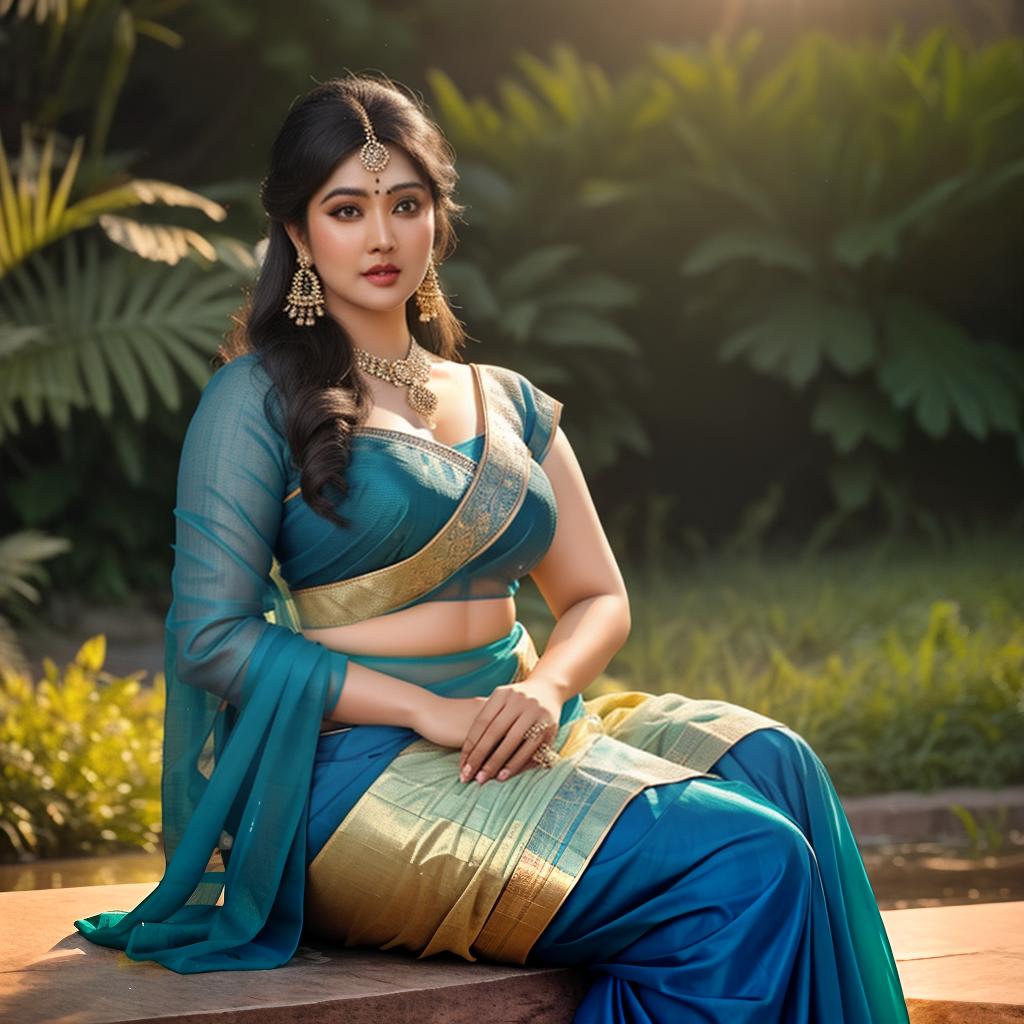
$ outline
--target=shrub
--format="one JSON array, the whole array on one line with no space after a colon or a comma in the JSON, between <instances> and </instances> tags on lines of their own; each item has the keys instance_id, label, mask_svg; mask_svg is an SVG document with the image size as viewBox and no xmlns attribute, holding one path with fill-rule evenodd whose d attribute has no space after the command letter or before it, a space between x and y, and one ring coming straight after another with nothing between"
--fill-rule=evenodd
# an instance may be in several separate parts
<instances>
[{"instance_id":1,"label":"shrub","mask_svg":"<svg viewBox=\"0 0 1024 1024\"><path fill-rule=\"evenodd\" d=\"M82 853L103 853L125 848L158 849L160 826L160 774L162 754L164 679L159 674L152 688L140 686L141 672L123 678L101 670L106 651L105 635L100 634L85 642L62 674L51 658L44 659L45 678L36 682L23 673L0 671L0 859L8 860Z\"/></svg>"}]
</instances>

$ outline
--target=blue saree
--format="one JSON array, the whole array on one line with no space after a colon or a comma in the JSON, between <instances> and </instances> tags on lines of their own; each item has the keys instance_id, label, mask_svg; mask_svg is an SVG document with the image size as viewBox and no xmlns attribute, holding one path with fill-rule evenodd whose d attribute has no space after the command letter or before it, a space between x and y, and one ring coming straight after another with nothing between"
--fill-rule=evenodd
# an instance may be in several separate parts
<instances>
[{"instance_id":1,"label":"blue saree","mask_svg":"<svg viewBox=\"0 0 1024 1024\"><path fill-rule=\"evenodd\" d=\"M361 620L429 600L468 600L511 595L550 546L558 514L543 466L562 406L513 370L471 363L484 414L484 433L453 447L399 431L357 426L340 510L353 524L347 531L314 514L302 499L297 468L278 426L274 391L254 352L216 371L187 430L179 469L173 599L167 618L165 739L163 793L166 871L156 889L133 911L106 911L74 922L86 938L181 972L272 968L290 960L303 934L345 943L522 963L586 965L596 976L574 1022L759 1021L904 1022L908 1019L890 947L853 836L825 768L806 742L783 723L730 703L632 691L564 702L551 766L480 785L458 781L458 750L439 747L404 727L340 725L321 733L321 721L336 704L352 661L451 697L476 696L528 676L538 655L522 622L493 642L453 654L419 657L347 655L306 638L300 630Z\"/></svg>"}]
</instances>

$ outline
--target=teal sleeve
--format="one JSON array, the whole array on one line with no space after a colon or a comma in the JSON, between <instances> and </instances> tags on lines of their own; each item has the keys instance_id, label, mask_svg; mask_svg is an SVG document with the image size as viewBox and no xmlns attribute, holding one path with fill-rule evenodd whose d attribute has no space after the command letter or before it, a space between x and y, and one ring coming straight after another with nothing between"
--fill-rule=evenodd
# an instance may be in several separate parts
<instances>
[{"instance_id":1,"label":"teal sleeve","mask_svg":"<svg viewBox=\"0 0 1024 1024\"><path fill-rule=\"evenodd\" d=\"M266 644L283 645L296 657L312 657L318 672L326 675L325 714L337 703L347 669L348 655L334 651L266 618L276 586L271 577L287 479L286 442L269 420L264 404L271 383L253 355L244 356L219 368L207 384L185 434L178 472L171 612L168 617L176 671L182 682L205 690L241 709L258 683Z\"/></svg>"},{"instance_id":2,"label":"teal sleeve","mask_svg":"<svg viewBox=\"0 0 1024 1024\"><path fill-rule=\"evenodd\" d=\"M523 437L536 462L542 463L554 440L559 424L563 403L535 385L524 376L519 374L524 406Z\"/></svg>"}]
</instances>

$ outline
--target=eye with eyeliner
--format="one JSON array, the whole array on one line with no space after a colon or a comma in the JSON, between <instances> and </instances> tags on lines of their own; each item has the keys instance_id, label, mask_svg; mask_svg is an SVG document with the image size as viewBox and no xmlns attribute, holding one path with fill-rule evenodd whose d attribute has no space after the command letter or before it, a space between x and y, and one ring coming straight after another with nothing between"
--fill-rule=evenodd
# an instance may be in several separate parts
<instances>
[{"instance_id":1,"label":"eye with eyeliner","mask_svg":"<svg viewBox=\"0 0 1024 1024\"><path fill-rule=\"evenodd\" d=\"M348 203L342 205L328 213L328 215L337 219L354 219L346 216L338 217L337 215L343 211L349 209L353 209L359 211L360 208L354 204ZM410 212L417 212L420 206L419 201L412 197L405 197L396 204L396 208L402 204L408 202L413 204L413 208Z\"/></svg>"}]
</instances>

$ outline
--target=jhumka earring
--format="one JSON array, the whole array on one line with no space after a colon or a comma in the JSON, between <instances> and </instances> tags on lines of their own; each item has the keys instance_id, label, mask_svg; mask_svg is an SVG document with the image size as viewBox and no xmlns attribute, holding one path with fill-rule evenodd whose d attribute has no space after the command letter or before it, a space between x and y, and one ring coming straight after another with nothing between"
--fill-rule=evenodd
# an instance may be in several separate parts
<instances>
[{"instance_id":1,"label":"jhumka earring","mask_svg":"<svg viewBox=\"0 0 1024 1024\"><path fill-rule=\"evenodd\" d=\"M440 288L432 253L431 253L426 274L423 280L416 290L416 300L420 310L419 318L420 322L428 322L438 316L441 311L444 297Z\"/></svg>"},{"instance_id":2,"label":"jhumka earring","mask_svg":"<svg viewBox=\"0 0 1024 1024\"><path fill-rule=\"evenodd\" d=\"M290 318L299 326L311 326L315 323L314 312L316 317L324 316L324 300L319 278L311 268L311 257L301 250L298 257L299 266L295 273L284 309Z\"/></svg>"}]
</instances>

